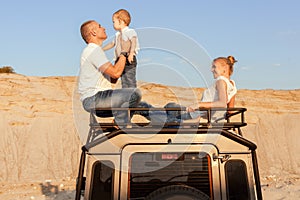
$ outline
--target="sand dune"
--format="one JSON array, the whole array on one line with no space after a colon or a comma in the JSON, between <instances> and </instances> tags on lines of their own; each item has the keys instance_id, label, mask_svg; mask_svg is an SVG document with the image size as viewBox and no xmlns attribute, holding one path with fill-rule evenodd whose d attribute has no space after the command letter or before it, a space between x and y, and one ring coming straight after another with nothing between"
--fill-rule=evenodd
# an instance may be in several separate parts
<instances>
[{"instance_id":1,"label":"sand dune","mask_svg":"<svg viewBox=\"0 0 300 200\"><path fill-rule=\"evenodd\" d=\"M0 125L1 129L0 148L0 181L1 185L0 198L5 200L12 199L73 199L75 183L79 160L81 143L78 135L84 134L88 127L87 120L87 114L83 111L75 93L76 77L31 77L15 74L0 74ZM258 147L258 159L263 191L265 199L300 199L300 193L299 181L300 175L300 137L299 133L300 127L300 90L281 91L277 90L239 90L236 101L237 107L247 107L246 118L248 126L242 129L245 137L255 142ZM201 96L202 88L189 88L169 87L157 84L140 82L139 86L143 93L143 99L157 106L161 106L173 100L187 106Z\"/></svg>"}]
</instances>

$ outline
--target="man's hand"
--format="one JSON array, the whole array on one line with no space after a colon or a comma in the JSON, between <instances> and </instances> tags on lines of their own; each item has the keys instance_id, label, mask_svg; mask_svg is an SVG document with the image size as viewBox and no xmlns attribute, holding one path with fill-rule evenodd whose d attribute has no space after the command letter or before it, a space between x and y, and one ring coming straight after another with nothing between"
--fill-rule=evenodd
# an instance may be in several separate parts
<instances>
[{"instance_id":1,"label":"man's hand","mask_svg":"<svg viewBox=\"0 0 300 200\"><path fill-rule=\"evenodd\" d=\"M118 78L110 78L110 81L112 84L116 84L118 80Z\"/></svg>"}]
</instances>

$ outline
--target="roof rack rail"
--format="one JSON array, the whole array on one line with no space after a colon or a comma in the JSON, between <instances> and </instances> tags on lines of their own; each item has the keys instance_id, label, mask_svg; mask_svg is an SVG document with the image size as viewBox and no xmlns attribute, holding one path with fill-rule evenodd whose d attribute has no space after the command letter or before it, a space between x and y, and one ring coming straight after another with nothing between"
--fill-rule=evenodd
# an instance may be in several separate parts
<instances>
[{"instance_id":1,"label":"roof rack rail","mask_svg":"<svg viewBox=\"0 0 300 200\"><path fill-rule=\"evenodd\" d=\"M167 122L163 123L147 122L140 122L134 123L130 121L123 123L115 123L112 119L112 123L101 122L101 118L109 117L113 117L112 111L122 111L127 112L128 116L130 116L131 112L138 111L185 111L185 107L179 108L98 108L90 111L90 130L88 136L87 142L94 140L98 135L107 132L111 132L120 128L125 129L145 129L149 128L170 129L178 128L183 129L213 129L233 130L237 129L240 136L242 136L241 127L246 126L244 112L248 109L244 108L201 108L195 110L197 111L202 111L206 113L206 118L196 122ZM221 117L213 120L213 113L216 111L224 111L224 115ZM231 117L238 115L240 116L236 118L235 117L235 121L231 121Z\"/></svg>"}]
</instances>

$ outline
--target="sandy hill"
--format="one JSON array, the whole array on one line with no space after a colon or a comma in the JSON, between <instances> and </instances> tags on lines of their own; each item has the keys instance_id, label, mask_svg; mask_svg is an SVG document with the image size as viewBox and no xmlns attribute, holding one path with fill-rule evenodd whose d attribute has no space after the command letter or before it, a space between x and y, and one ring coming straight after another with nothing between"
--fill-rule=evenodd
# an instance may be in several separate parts
<instances>
[{"instance_id":1,"label":"sandy hill","mask_svg":"<svg viewBox=\"0 0 300 200\"><path fill-rule=\"evenodd\" d=\"M76 77L31 77L15 74L0 74L0 126L1 130L0 145L0 183L4 186L12 184L23 184L37 182L43 182L47 180L75 180L77 173L81 143L78 135L87 133L87 114L82 109L76 93ZM286 193L291 193L291 188L295 187L299 197L300 158L299 154L300 150L300 122L300 90L281 91L277 90L239 90L236 100L237 107L247 107L246 118L248 126L242 129L245 137L255 142L258 147L258 159L262 183L269 184L270 188L265 193L284 188ZM163 85L148 83L138 83L143 93L143 99L157 106L161 106L171 101L176 101L184 105L191 103L201 96L202 88L189 89L176 87L168 87ZM0 190L0 199L10 199L9 194ZM15 192L11 199L17 199ZM71 190L75 190L73 184Z\"/></svg>"}]
</instances>

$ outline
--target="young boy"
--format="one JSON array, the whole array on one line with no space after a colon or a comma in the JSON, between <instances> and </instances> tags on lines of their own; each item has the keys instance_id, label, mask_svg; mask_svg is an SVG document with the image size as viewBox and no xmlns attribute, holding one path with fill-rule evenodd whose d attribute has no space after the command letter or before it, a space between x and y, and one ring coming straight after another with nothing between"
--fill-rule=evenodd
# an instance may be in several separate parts
<instances>
[{"instance_id":1,"label":"young boy","mask_svg":"<svg viewBox=\"0 0 300 200\"><path fill-rule=\"evenodd\" d=\"M123 9L121 9L113 14L113 20L114 28L117 32L113 41L102 48L104 51L115 47L115 60L117 61L122 52L122 54L126 54L127 59L125 67L121 77L122 88L137 88L136 81L136 68L137 64L136 55L138 53L139 47L138 39L137 34L135 30L128 27L131 21L130 15L128 11Z\"/></svg>"}]
</instances>

